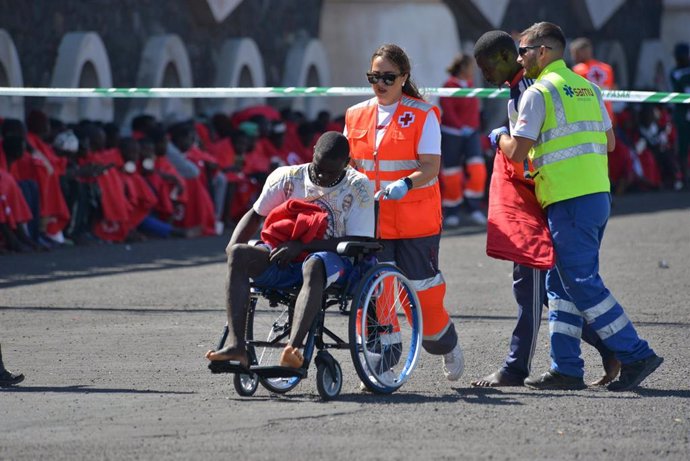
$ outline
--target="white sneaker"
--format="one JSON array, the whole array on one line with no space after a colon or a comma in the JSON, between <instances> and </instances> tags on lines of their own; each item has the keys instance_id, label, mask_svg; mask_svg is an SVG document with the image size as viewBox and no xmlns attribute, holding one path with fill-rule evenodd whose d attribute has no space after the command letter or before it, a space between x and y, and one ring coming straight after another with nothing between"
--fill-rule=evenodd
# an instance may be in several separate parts
<instances>
[{"instance_id":1,"label":"white sneaker","mask_svg":"<svg viewBox=\"0 0 690 461\"><path fill-rule=\"evenodd\" d=\"M57 233L53 234L47 234L46 232L46 236L55 243L61 244L65 244L65 239L64 235L62 231L58 231Z\"/></svg>"},{"instance_id":2,"label":"white sneaker","mask_svg":"<svg viewBox=\"0 0 690 461\"><path fill-rule=\"evenodd\" d=\"M461 222L460 217L456 215L449 215L444 219L443 223L444 227L448 228L452 228L459 227Z\"/></svg>"},{"instance_id":3,"label":"white sneaker","mask_svg":"<svg viewBox=\"0 0 690 461\"><path fill-rule=\"evenodd\" d=\"M487 224L487 219L483 212L479 210L474 210L470 215L470 219L476 224L484 226Z\"/></svg>"},{"instance_id":4,"label":"white sneaker","mask_svg":"<svg viewBox=\"0 0 690 461\"><path fill-rule=\"evenodd\" d=\"M215 234L219 236L223 234L224 230L224 222L222 221L216 221L215 224Z\"/></svg>"},{"instance_id":5,"label":"white sneaker","mask_svg":"<svg viewBox=\"0 0 690 461\"><path fill-rule=\"evenodd\" d=\"M462 376L464 369L464 355L459 343L448 353L443 355L443 370L444 374L449 381L457 381Z\"/></svg>"}]
</instances>

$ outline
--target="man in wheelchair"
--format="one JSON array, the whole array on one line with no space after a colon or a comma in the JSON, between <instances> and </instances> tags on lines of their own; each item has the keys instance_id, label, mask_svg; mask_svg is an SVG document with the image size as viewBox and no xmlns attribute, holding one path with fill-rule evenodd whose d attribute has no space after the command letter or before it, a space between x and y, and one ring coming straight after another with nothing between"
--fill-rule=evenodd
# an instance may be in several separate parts
<instances>
[{"instance_id":1,"label":"man in wheelchair","mask_svg":"<svg viewBox=\"0 0 690 461\"><path fill-rule=\"evenodd\" d=\"M304 361L300 348L321 306L324 290L333 283L346 281L353 267L349 257L337 255L336 248L340 241L374 237L374 189L367 177L349 166L349 146L346 136L332 131L323 134L316 143L312 163L280 167L270 174L257 201L238 223L226 248L228 259L228 273L226 287L226 302L228 326L228 337L223 349L208 351L205 356L209 361L236 361L246 368L250 365L245 343L245 332L251 281L257 286L276 288L301 287L296 300L293 323L288 344L281 353L280 366L300 368ZM256 245L247 244L266 217L261 234L262 241Z\"/></svg>"}]
</instances>

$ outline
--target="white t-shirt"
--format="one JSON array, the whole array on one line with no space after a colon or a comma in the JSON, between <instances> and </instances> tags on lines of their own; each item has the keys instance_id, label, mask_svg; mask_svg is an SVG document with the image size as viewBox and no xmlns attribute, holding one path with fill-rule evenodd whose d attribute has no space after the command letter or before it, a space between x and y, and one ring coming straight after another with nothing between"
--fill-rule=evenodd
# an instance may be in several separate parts
<instances>
[{"instance_id":1,"label":"white t-shirt","mask_svg":"<svg viewBox=\"0 0 690 461\"><path fill-rule=\"evenodd\" d=\"M422 154L441 155L441 136L439 120L430 110L427 114L419 143L417 149L417 154ZM378 149L381 141L389 126L393 116L398 107L399 102L385 106L377 103L377 112L376 139L375 148ZM347 125L343 133L347 137Z\"/></svg>"},{"instance_id":2,"label":"white t-shirt","mask_svg":"<svg viewBox=\"0 0 690 461\"><path fill-rule=\"evenodd\" d=\"M545 104L543 94L537 89L531 86L522 95L519 102L518 119L513 128L512 126L512 135L530 139L536 141L540 135L541 129L545 119ZM592 86L597 94L605 130L607 131L613 126L604 105L599 88L594 85Z\"/></svg>"},{"instance_id":3,"label":"white t-shirt","mask_svg":"<svg viewBox=\"0 0 690 461\"><path fill-rule=\"evenodd\" d=\"M279 167L270 174L259 197L253 206L254 211L265 218L269 212L289 199L302 199L316 204L328 214L328 226L324 238L335 238L347 236L374 237L374 195L373 186L365 175L348 166L343 180L334 187L327 188L315 185L309 178L308 169L309 163L300 165Z\"/></svg>"}]
</instances>

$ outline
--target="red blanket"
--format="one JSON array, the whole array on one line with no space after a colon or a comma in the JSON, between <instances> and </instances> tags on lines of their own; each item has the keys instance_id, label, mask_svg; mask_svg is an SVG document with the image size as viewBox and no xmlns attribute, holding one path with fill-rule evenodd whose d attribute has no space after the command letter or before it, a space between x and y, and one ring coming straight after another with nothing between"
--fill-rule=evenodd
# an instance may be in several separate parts
<instances>
[{"instance_id":1,"label":"red blanket","mask_svg":"<svg viewBox=\"0 0 690 461\"><path fill-rule=\"evenodd\" d=\"M273 248L284 242L296 240L307 243L313 240L323 239L328 225L328 214L317 205L300 200L290 199L271 211L266 218L261 233L261 239Z\"/></svg>"},{"instance_id":2,"label":"red blanket","mask_svg":"<svg viewBox=\"0 0 690 461\"><path fill-rule=\"evenodd\" d=\"M125 173L121 173L125 189L127 199L130 204L130 211L128 223L129 230L136 228L151 212L157 202L157 198L140 173L136 172L131 174Z\"/></svg>"},{"instance_id":3,"label":"red blanket","mask_svg":"<svg viewBox=\"0 0 690 461\"><path fill-rule=\"evenodd\" d=\"M32 219L32 214L29 207L26 202L22 193L13 176L7 171L0 169L0 223L6 223L11 229L16 229L17 224L26 222Z\"/></svg>"},{"instance_id":4,"label":"red blanket","mask_svg":"<svg viewBox=\"0 0 690 461\"><path fill-rule=\"evenodd\" d=\"M522 168L509 160L501 153L497 152L494 162L494 167L490 185L487 233L487 256L507 260L538 269L551 269L556 262L552 242L545 215L536 198L532 181L525 180L522 175Z\"/></svg>"}]
</instances>

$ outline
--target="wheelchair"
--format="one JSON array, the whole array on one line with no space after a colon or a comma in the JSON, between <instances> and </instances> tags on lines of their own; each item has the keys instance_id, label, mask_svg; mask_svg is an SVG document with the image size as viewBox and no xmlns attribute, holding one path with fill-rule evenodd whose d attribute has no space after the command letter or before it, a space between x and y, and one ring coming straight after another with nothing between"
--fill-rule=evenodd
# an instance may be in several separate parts
<instances>
[{"instance_id":1,"label":"wheelchair","mask_svg":"<svg viewBox=\"0 0 690 461\"><path fill-rule=\"evenodd\" d=\"M413 285L395 265L375 262L375 253L381 249L380 243L373 241L349 241L338 244L337 254L353 257L355 270L363 275L341 286L331 286L325 291L322 305L306 337L303 351L304 363L300 369L278 366L280 355L289 338L295 304L299 287L288 289L274 289L252 285L245 334L250 365L247 369L236 362L212 361L208 368L214 373L232 373L234 387L239 396L252 396L260 384L270 392L282 394L294 389L307 375L312 358L316 365L316 385L320 397L326 401L338 396L342 388L343 376L340 364L330 353L330 349L348 349L360 381L373 393L391 394L408 380L418 361L422 340L422 316L420 304ZM346 341L325 325L328 310L337 307L339 313L348 317ZM228 326L226 322L216 350L223 348L228 334Z\"/></svg>"}]
</instances>

